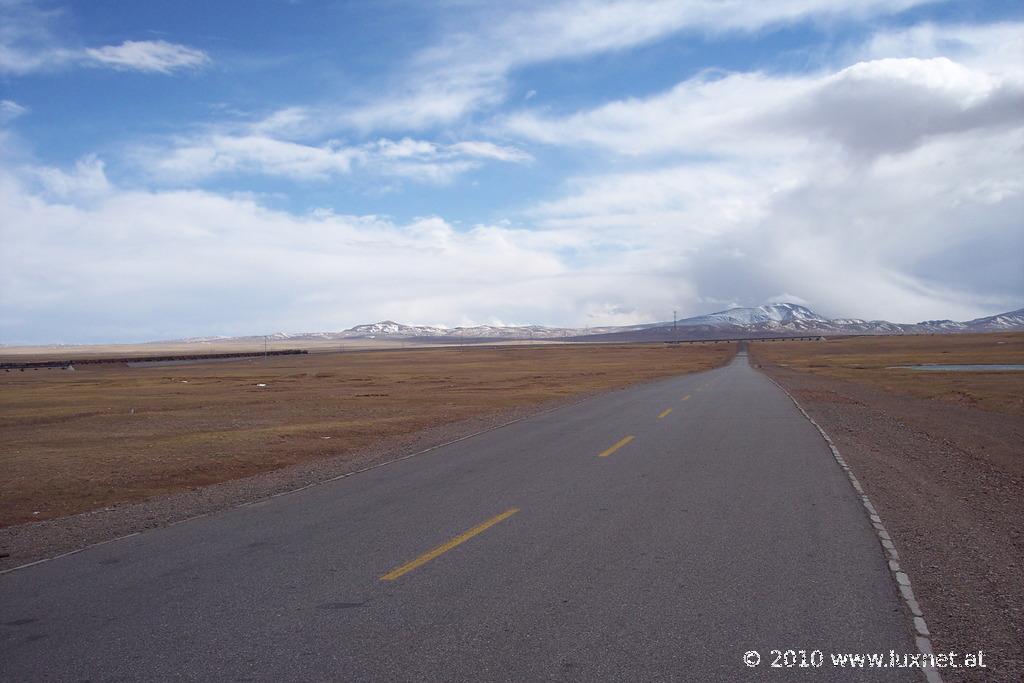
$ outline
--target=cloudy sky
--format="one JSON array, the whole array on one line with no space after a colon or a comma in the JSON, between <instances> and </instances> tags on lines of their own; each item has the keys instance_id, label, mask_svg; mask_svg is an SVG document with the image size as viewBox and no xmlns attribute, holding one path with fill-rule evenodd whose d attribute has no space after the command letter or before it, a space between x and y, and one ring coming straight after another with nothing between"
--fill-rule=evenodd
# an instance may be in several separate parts
<instances>
[{"instance_id":1,"label":"cloudy sky","mask_svg":"<svg viewBox=\"0 0 1024 683\"><path fill-rule=\"evenodd\" d=\"M338 329L381 319L452 326L471 323L630 324L782 300L805 303L824 315L910 321L981 316L1024 306L1024 5L1016 1L832 0L658 0L505 2L299 1L47 2L0 0L0 343L101 342Z\"/></svg>"}]
</instances>

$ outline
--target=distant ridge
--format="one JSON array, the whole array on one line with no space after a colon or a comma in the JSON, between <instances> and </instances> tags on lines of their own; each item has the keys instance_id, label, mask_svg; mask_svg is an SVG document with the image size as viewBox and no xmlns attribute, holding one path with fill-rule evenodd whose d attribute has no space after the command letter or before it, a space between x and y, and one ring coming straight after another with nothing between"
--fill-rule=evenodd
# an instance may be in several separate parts
<instances>
[{"instance_id":1,"label":"distant ridge","mask_svg":"<svg viewBox=\"0 0 1024 683\"><path fill-rule=\"evenodd\" d=\"M459 339L483 340L496 339L540 340L647 341L686 339L804 336L935 334L1004 331L1024 331L1024 308L1008 312L967 321L933 320L910 324L894 323L882 320L842 319L828 319L801 305L790 303L776 303L752 308L735 308L680 320L673 326L673 322L659 322L627 326L612 326L589 328L568 328L533 325L521 326L498 326L484 325L452 328L404 324L390 320L358 325L339 332L297 333L276 333L268 336L273 340L306 341L356 339L442 339L452 341ZM230 338L213 337L184 340L189 341L226 341Z\"/></svg>"},{"instance_id":2,"label":"distant ridge","mask_svg":"<svg viewBox=\"0 0 1024 683\"><path fill-rule=\"evenodd\" d=\"M882 320L844 319L828 319L801 305L790 303L779 303L752 308L737 308L678 321L676 338L687 339L803 336L880 335L933 334L1005 331L1024 331L1024 309L962 322L947 320L933 320L910 324L894 323ZM669 340L673 338L672 323L660 323L653 327L635 331L616 331L596 336L603 341L620 341Z\"/></svg>"}]
</instances>

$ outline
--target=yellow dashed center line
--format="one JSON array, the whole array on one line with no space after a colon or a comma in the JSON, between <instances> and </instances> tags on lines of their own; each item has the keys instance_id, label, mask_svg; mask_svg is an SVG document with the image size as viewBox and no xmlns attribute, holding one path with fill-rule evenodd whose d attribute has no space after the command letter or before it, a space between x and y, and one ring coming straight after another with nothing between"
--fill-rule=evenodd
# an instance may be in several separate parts
<instances>
[{"instance_id":1,"label":"yellow dashed center line","mask_svg":"<svg viewBox=\"0 0 1024 683\"><path fill-rule=\"evenodd\" d=\"M512 508L472 528L449 541L427 552L413 560L395 569L380 577L381 581L392 581L438 557L518 512L519 508Z\"/></svg>"},{"instance_id":2,"label":"yellow dashed center line","mask_svg":"<svg viewBox=\"0 0 1024 683\"><path fill-rule=\"evenodd\" d=\"M615 452L629 443L634 439L633 434L625 437L604 451L599 454L599 457L607 457L611 455Z\"/></svg>"},{"instance_id":3,"label":"yellow dashed center line","mask_svg":"<svg viewBox=\"0 0 1024 683\"><path fill-rule=\"evenodd\" d=\"M664 410L658 415L658 419L662 419L668 415L672 412L673 408L672 409L671 407Z\"/></svg>"}]
</instances>

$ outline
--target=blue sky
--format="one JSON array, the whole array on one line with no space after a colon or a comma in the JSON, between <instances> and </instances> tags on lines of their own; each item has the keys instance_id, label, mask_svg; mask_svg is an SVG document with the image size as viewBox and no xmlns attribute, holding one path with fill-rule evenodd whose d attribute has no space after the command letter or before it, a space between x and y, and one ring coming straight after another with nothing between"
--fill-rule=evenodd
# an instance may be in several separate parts
<instances>
[{"instance_id":1,"label":"blue sky","mask_svg":"<svg viewBox=\"0 0 1024 683\"><path fill-rule=\"evenodd\" d=\"M337 329L384 318L428 324L511 323L589 325L643 322L783 299L809 304L824 315L892 319L970 318L1019 307L1024 299L1021 156L1024 140L1024 16L1020 3L845 0L483 3L479 2L40 2L0 0L0 225L9 267L0 276L0 343L91 342Z\"/></svg>"}]
</instances>

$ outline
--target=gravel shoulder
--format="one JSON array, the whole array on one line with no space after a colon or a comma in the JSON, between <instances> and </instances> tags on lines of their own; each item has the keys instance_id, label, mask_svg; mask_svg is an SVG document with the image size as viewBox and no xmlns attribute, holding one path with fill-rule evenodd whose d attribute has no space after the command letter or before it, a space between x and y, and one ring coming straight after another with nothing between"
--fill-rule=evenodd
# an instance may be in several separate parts
<instances>
[{"instance_id":1,"label":"gravel shoulder","mask_svg":"<svg viewBox=\"0 0 1024 683\"><path fill-rule=\"evenodd\" d=\"M833 439L865 489L894 539L931 631L935 652L966 652L982 650L989 667L986 671L943 670L945 681L1020 681L1024 665L1024 448L1024 422L1017 416L905 395L858 383L799 372L765 363L761 368L788 390Z\"/></svg>"}]
</instances>

